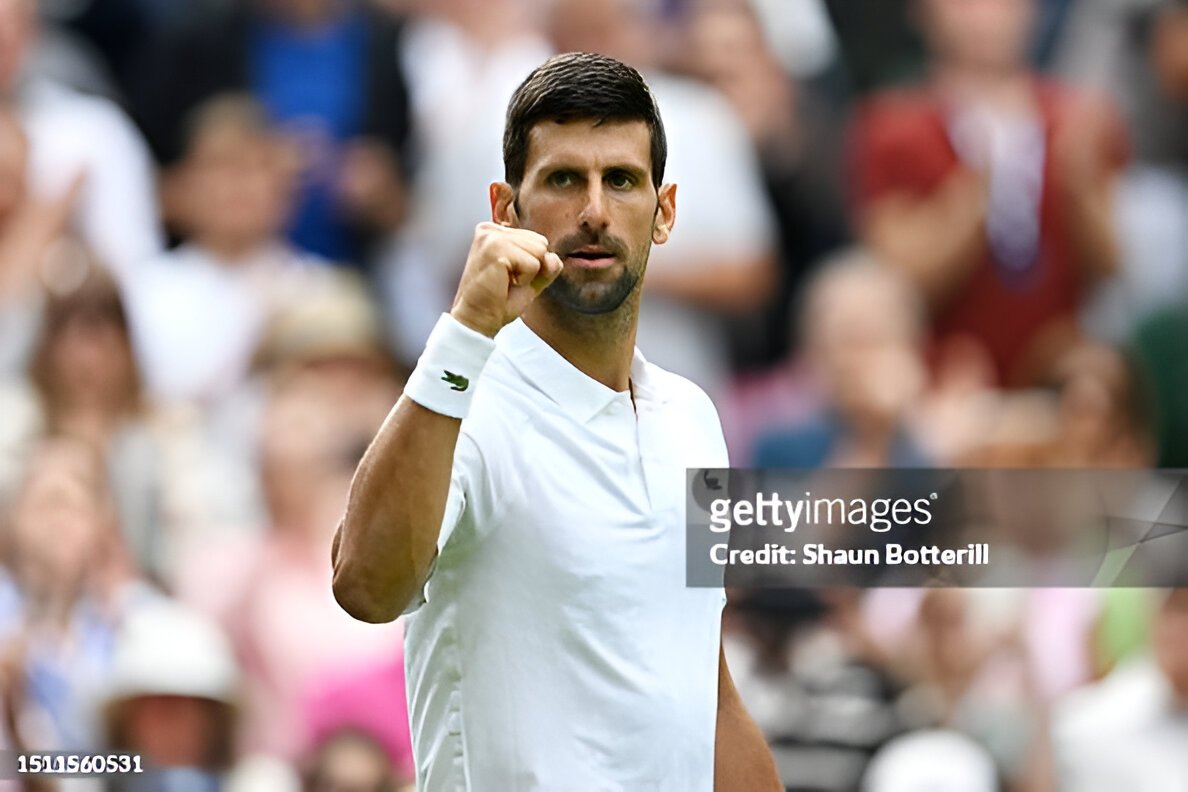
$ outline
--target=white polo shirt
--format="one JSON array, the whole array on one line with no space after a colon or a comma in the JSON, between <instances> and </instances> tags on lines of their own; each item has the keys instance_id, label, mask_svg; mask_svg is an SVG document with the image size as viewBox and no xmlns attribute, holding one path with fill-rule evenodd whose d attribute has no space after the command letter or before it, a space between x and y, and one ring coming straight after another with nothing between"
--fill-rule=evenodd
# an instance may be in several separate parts
<instances>
[{"instance_id":1,"label":"white polo shirt","mask_svg":"<svg viewBox=\"0 0 1188 792\"><path fill-rule=\"evenodd\" d=\"M518 792L522 790L711 792L712 786L723 590L685 587L685 468L727 466L726 449L715 407L697 385L648 363L636 350L631 375L635 397L609 389L578 371L518 320L500 332L459 438L436 566L425 588L425 603L408 618L406 649L409 704L419 791Z\"/></svg>"}]
</instances>

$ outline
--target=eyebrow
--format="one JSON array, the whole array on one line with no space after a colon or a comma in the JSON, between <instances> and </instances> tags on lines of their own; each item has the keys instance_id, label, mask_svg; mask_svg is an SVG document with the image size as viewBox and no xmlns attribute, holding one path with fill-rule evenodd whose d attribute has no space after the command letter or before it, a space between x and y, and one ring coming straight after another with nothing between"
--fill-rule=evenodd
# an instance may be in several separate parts
<instances>
[{"instance_id":1,"label":"eyebrow","mask_svg":"<svg viewBox=\"0 0 1188 792\"><path fill-rule=\"evenodd\" d=\"M622 165L612 165L602 171L605 173L612 173L618 171L626 173L642 180L646 180L648 175L646 170L635 165L624 164Z\"/></svg>"},{"instance_id":2,"label":"eyebrow","mask_svg":"<svg viewBox=\"0 0 1188 792\"><path fill-rule=\"evenodd\" d=\"M546 178L550 175L558 173L573 173L577 175L584 175L586 169L577 165L567 164L561 161L554 163L544 163L539 169L539 173ZM621 163L607 165L600 170L603 175L618 172L623 172L643 180L647 180L648 174L646 169L634 164Z\"/></svg>"}]
</instances>

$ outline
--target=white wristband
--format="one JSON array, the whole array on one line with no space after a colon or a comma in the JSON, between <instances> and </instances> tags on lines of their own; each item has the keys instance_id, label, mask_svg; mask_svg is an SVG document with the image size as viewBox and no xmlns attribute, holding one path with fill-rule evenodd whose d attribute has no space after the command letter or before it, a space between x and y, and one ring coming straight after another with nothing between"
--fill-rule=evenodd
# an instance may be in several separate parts
<instances>
[{"instance_id":1,"label":"white wristband","mask_svg":"<svg viewBox=\"0 0 1188 792\"><path fill-rule=\"evenodd\" d=\"M416 365L405 386L404 393L411 399L429 410L454 418L465 418L482 370L495 347L494 340L460 323L448 313L444 313L437 322Z\"/></svg>"}]
</instances>

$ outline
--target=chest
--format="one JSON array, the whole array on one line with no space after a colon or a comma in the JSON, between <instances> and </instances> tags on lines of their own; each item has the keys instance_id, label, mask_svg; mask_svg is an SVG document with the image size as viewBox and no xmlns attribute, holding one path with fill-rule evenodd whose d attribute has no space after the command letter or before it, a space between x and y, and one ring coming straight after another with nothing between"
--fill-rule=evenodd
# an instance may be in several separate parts
<instances>
[{"instance_id":1,"label":"chest","mask_svg":"<svg viewBox=\"0 0 1188 792\"><path fill-rule=\"evenodd\" d=\"M685 563L685 537L686 467L724 463L719 432L691 424L678 414L643 411L637 414L628 406L622 411L614 410L560 433L539 427L523 436L516 450L524 476L503 489L496 528L487 538L485 555L514 565L550 590L560 592L597 587L611 592L638 591L644 581L661 582L667 589L683 588Z\"/></svg>"}]
</instances>

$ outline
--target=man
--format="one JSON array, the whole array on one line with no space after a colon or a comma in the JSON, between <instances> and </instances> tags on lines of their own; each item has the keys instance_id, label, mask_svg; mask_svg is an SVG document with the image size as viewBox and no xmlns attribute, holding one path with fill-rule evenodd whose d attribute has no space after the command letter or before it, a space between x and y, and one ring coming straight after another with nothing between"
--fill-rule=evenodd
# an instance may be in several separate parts
<instances>
[{"instance_id":1,"label":"man","mask_svg":"<svg viewBox=\"0 0 1188 792\"><path fill-rule=\"evenodd\" d=\"M147 50L130 90L131 105L159 161L169 170L184 153L187 119L206 101L219 94L247 92L262 102L272 122L299 145L302 169L298 193L288 229L289 241L299 248L338 263L364 264L370 243L393 231L402 222L405 202L404 175L411 124L405 80L399 61L402 23L358 0L252 0L222 4L225 8L154 42ZM176 198L171 179L166 178L167 198Z\"/></svg>"},{"instance_id":2,"label":"man","mask_svg":"<svg viewBox=\"0 0 1188 792\"><path fill-rule=\"evenodd\" d=\"M569 54L553 58L533 72L512 96L504 139L505 179L489 188L493 222L478 226L452 310L436 327L409 384L360 464L334 548L335 598L356 618L380 623L421 602L409 621L405 650L419 790L767 790L780 786L762 737L742 707L720 653L721 590L684 587L685 467L728 464L720 426L709 398L691 383L648 364L633 347L642 282L651 245L666 242L675 219L675 185L662 183L666 152L663 127L649 89L635 70L604 56Z\"/></svg>"},{"instance_id":3,"label":"man","mask_svg":"<svg viewBox=\"0 0 1188 792\"><path fill-rule=\"evenodd\" d=\"M916 285L931 307L934 353L939 359L972 340L990 357L998 383L1008 387L1027 387L1046 382L1061 354L1080 341L1078 313L1090 288L1116 271L1118 258L1112 207L1113 181L1125 157L1125 135L1111 106L1063 85L1041 80L1031 70L1026 59L1036 8L1036 0L917 0L918 19L932 55L930 80L918 86L882 93L863 103L854 119L852 162L858 226L863 242Z\"/></svg>"}]
</instances>

